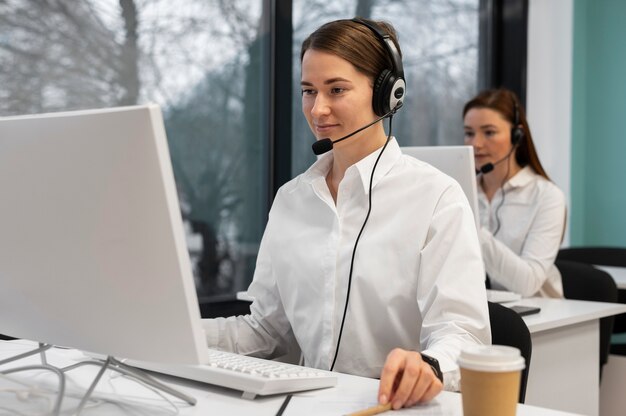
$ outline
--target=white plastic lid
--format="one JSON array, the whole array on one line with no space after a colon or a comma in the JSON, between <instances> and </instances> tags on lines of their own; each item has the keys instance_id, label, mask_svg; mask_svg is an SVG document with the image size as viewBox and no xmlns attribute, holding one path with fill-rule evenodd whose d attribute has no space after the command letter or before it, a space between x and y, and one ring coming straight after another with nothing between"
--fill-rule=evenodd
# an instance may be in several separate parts
<instances>
[{"instance_id":1,"label":"white plastic lid","mask_svg":"<svg viewBox=\"0 0 626 416\"><path fill-rule=\"evenodd\" d=\"M481 346L474 346L461 351L458 361L459 366L470 370L490 372L504 372L521 370L525 368L525 359L520 355L520 350L514 347L498 345L483 345Z\"/></svg>"}]
</instances>

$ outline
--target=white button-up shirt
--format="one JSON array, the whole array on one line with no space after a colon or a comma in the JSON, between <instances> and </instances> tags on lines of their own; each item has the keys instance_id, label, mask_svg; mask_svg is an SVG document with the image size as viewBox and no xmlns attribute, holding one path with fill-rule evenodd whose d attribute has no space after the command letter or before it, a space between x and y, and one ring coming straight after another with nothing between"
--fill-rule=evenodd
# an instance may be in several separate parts
<instances>
[{"instance_id":1,"label":"white button-up shirt","mask_svg":"<svg viewBox=\"0 0 626 416\"><path fill-rule=\"evenodd\" d=\"M531 167L526 166L504 184L504 197L501 189L497 190L490 203L479 185L478 197L481 227L479 235L486 270L494 289L505 289L527 296L564 297L560 273L554 264L561 242L564 230L566 211L564 194L558 187L538 174ZM501 225L494 238L493 233L497 227L498 218Z\"/></svg>"},{"instance_id":2,"label":"white button-up shirt","mask_svg":"<svg viewBox=\"0 0 626 416\"><path fill-rule=\"evenodd\" d=\"M402 154L396 140L392 139L377 166L373 180L372 211L357 247L347 314L335 370L346 373L378 378L388 354L395 347L423 352L439 360L446 389L458 389L457 353L466 346L491 342L482 260L473 217L465 196L457 183L428 164ZM354 244L367 212L370 176L380 149L347 169L339 187L335 204L325 180L333 161L332 153L323 156L304 173L281 187L274 201L258 255L254 279L247 293L254 298L249 316L205 320L204 324L209 346L248 355L272 357L285 353L285 347L294 341L300 346L306 365L326 370L330 368L334 355L347 293L350 262Z\"/></svg>"}]
</instances>

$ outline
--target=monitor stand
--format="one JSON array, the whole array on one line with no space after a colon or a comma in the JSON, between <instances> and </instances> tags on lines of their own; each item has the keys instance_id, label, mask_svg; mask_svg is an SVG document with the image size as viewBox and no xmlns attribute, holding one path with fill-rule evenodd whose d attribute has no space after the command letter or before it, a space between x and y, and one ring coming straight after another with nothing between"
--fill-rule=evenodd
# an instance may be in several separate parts
<instances>
[{"instance_id":1,"label":"monitor stand","mask_svg":"<svg viewBox=\"0 0 626 416\"><path fill-rule=\"evenodd\" d=\"M5 370L0 370L0 374L9 374L24 371L28 371L40 369L54 372L59 378L59 392L51 415L59 416L61 404L65 393L65 373L79 367L87 365L93 365L101 367L98 373L87 390L76 410L75 415L79 415L87 403L104 372L108 369L118 372L144 385L169 394L192 405L196 405L196 399L164 384L155 379L142 370L132 367L120 361L113 357L109 356L104 360L94 359L83 361L77 363L66 367L60 368L48 364L46 357L45 352L54 346L50 344L39 343L39 347L33 350L25 352L6 359L0 360L0 366L12 362L34 355L40 354L41 358L41 364L37 365L30 365L13 368Z\"/></svg>"}]
</instances>

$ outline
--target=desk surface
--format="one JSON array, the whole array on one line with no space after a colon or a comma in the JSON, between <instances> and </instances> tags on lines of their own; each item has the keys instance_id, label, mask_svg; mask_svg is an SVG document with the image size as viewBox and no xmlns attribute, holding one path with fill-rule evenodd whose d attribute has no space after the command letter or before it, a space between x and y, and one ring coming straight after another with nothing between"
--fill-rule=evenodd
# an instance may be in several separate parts
<instances>
[{"instance_id":1,"label":"desk surface","mask_svg":"<svg viewBox=\"0 0 626 416\"><path fill-rule=\"evenodd\" d=\"M552 329L571 325L622 313L626 313L626 304L597 302L566 299L534 298L526 298L521 300L505 304L505 306L518 305L524 305L537 306L541 308L540 312L536 314L525 316L523 318L531 334Z\"/></svg>"},{"instance_id":2,"label":"desk surface","mask_svg":"<svg viewBox=\"0 0 626 416\"><path fill-rule=\"evenodd\" d=\"M120 377L108 372L99 383L94 396L100 400L86 408L83 415L122 415L131 413L138 415L233 415L248 414L274 416L281 405L285 396L262 397L252 400L241 399L241 392L186 380L164 377L167 383L197 398L198 405L191 407L175 399L170 403L124 377ZM294 395L284 414L285 416L296 415L336 415L357 410L375 403L378 384L377 380L338 373L339 381L335 388L306 392ZM27 386L10 384L14 382L0 377L0 408L11 409L27 414L44 412L46 402L34 398L24 401L18 399L16 390L28 390ZM444 392L428 405L399 411L392 414L431 416L440 415L449 416L462 414L460 393ZM64 400L62 414L69 414L78 402L77 396L88 386L90 380L98 372L96 367L82 367L70 373L68 383L69 394ZM54 374L40 371L12 374L11 378L28 385L37 384L40 392L47 387L54 389L56 382ZM49 361L54 365L63 366L86 358L81 352L74 350L54 350L47 353ZM8 357L33 348L34 344L27 341L0 342L0 358ZM518 405L517 416L564 416L573 414L524 405ZM38 357L30 357L19 364L38 362Z\"/></svg>"}]
</instances>

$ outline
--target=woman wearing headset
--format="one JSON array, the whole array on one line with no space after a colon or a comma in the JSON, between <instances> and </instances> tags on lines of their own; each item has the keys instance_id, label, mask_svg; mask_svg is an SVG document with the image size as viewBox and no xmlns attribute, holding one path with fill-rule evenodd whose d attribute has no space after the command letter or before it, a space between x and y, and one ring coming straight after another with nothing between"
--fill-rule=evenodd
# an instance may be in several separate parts
<instances>
[{"instance_id":1,"label":"woman wearing headset","mask_svg":"<svg viewBox=\"0 0 626 416\"><path fill-rule=\"evenodd\" d=\"M483 91L466 104L463 111L465 138L465 143L473 146L478 175L478 197L481 227L479 237L486 271L493 289L504 289L528 296L563 297L563 291L560 274L554 264L564 231L566 211L564 194L549 179L538 158L524 111L514 93L504 89Z\"/></svg>"},{"instance_id":2,"label":"woman wearing headset","mask_svg":"<svg viewBox=\"0 0 626 416\"><path fill-rule=\"evenodd\" d=\"M283 186L276 195L259 251L254 278L248 292L254 299L250 315L205 321L208 345L243 354L269 358L283 354L287 346L297 341L307 366L369 377L380 377L379 402L398 408L430 400L444 388L458 390L459 375L456 360L461 347L491 342L484 283L484 271L471 211L460 187L454 181L420 161L401 154L397 141L385 132L382 119L393 115L403 100L405 87L398 44L394 29L386 23L355 19L334 21L321 26L303 42L301 53L302 110L317 141L313 151L324 154L305 172Z\"/></svg>"}]
</instances>

